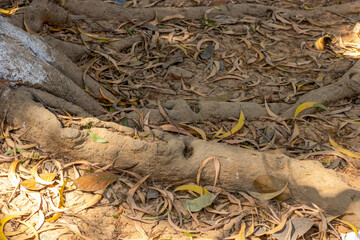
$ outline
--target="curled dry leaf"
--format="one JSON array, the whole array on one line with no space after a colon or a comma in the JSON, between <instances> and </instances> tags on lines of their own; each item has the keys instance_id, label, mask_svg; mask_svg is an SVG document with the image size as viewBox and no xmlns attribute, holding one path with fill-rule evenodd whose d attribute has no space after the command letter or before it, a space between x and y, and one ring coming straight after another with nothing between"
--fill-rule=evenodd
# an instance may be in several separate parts
<instances>
[{"instance_id":1,"label":"curled dry leaf","mask_svg":"<svg viewBox=\"0 0 360 240\"><path fill-rule=\"evenodd\" d=\"M25 225L34 232L34 234L35 240L38 240L39 238L39 234L35 227L29 223L24 221L16 221L18 222Z\"/></svg>"},{"instance_id":2,"label":"curled dry leaf","mask_svg":"<svg viewBox=\"0 0 360 240\"><path fill-rule=\"evenodd\" d=\"M255 235L257 236L270 235L280 231L281 230L282 230L287 222L287 218L284 218L279 225L274 228L273 229L263 233L257 234Z\"/></svg>"},{"instance_id":3,"label":"curled dry leaf","mask_svg":"<svg viewBox=\"0 0 360 240\"><path fill-rule=\"evenodd\" d=\"M215 43L214 50L218 50L220 45L219 42L214 39L205 39L201 40L198 42L196 47L199 52L201 49L201 45L205 42L209 41L213 41Z\"/></svg>"},{"instance_id":4,"label":"curled dry leaf","mask_svg":"<svg viewBox=\"0 0 360 240\"><path fill-rule=\"evenodd\" d=\"M273 176L269 175L264 175L256 178L253 183L255 188L261 193L273 193L277 191L282 189L285 185L285 183L279 179ZM290 190L287 186L286 189L279 195L274 198L277 200L286 200L291 198L291 195Z\"/></svg>"},{"instance_id":5,"label":"curled dry leaf","mask_svg":"<svg viewBox=\"0 0 360 240\"><path fill-rule=\"evenodd\" d=\"M254 197L260 200L264 201L272 199L278 196L283 193L286 189L288 184L288 181L284 186L284 187L277 191L268 193L263 193L253 192L249 191L249 194Z\"/></svg>"},{"instance_id":6,"label":"curled dry leaf","mask_svg":"<svg viewBox=\"0 0 360 240\"><path fill-rule=\"evenodd\" d=\"M43 185L52 185L54 183L53 179L49 181L46 180L41 178L38 174L38 167L45 161L43 160L39 162L30 170L30 174L33 176L35 181ZM48 175L47 177L49 177Z\"/></svg>"},{"instance_id":7,"label":"curled dry leaf","mask_svg":"<svg viewBox=\"0 0 360 240\"><path fill-rule=\"evenodd\" d=\"M67 212L73 212L75 213L81 211L94 205L102 198L102 193L100 194L96 194L92 199L88 201L83 205L77 207L73 207L68 209Z\"/></svg>"},{"instance_id":8,"label":"curled dry leaf","mask_svg":"<svg viewBox=\"0 0 360 240\"><path fill-rule=\"evenodd\" d=\"M210 157L202 161L202 162L199 168L197 175L197 184L200 185L200 178L202 170L208 163L208 162L212 160L214 161L215 173L214 188L216 185L217 181L220 171L220 166L219 157L217 156L213 156L215 157Z\"/></svg>"},{"instance_id":9,"label":"curled dry leaf","mask_svg":"<svg viewBox=\"0 0 360 240\"><path fill-rule=\"evenodd\" d=\"M330 36L328 35L326 35L322 37L317 40L314 44L314 46L317 50L322 51L324 50L326 46L331 40Z\"/></svg>"},{"instance_id":10,"label":"curled dry leaf","mask_svg":"<svg viewBox=\"0 0 360 240\"><path fill-rule=\"evenodd\" d=\"M184 127L187 127L193 130L200 135L203 140L205 141L207 140L205 132L201 129L197 127L189 125L183 124L178 124Z\"/></svg>"},{"instance_id":11,"label":"curled dry leaf","mask_svg":"<svg viewBox=\"0 0 360 240\"><path fill-rule=\"evenodd\" d=\"M20 184L24 187L29 190L37 191L42 189L46 187L46 186L39 183L33 178L35 177L32 177L28 179L21 182ZM39 177L45 181L49 182L53 181L56 176L56 173L43 173L45 174L40 174Z\"/></svg>"},{"instance_id":12,"label":"curled dry leaf","mask_svg":"<svg viewBox=\"0 0 360 240\"><path fill-rule=\"evenodd\" d=\"M20 178L15 172L16 169L18 164L20 161L13 161L10 165L8 172L8 178L14 188L15 187L17 186L19 181L20 181Z\"/></svg>"},{"instance_id":13,"label":"curled dry leaf","mask_svg":"<svg viewBox=\"0 0 360 240\"><path fill-rule=\"evenodd\" d=\"M10 215L3 217L0 221L0 238L1 240L5 240L7 239L4 233L4 225L10 220L17 217L27 215L25 214L13 214L15 215Z\"/></svg>"},{"instance_id":14,"label":"curled dry leaf","mask_svg":"<svg viewBox=\"0 0 360 240\"><path fill-rule=\"evenodd\" d=\"M163 22L173 19L184 19L185 17L184 15L180 14L172 14L174 15L170 15L166 16L162 19L159 21Z\"/></svg>"}]
</instances>

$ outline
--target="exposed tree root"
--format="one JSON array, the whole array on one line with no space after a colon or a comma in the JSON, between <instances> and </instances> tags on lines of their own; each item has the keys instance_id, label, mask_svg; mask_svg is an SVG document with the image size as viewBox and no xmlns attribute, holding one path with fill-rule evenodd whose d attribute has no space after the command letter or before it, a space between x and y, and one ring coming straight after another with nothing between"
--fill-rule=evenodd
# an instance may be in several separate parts
<instances>
[{"instance_id":1,"label":"exposed tree root","mask_svg":"<svg viewBox=\"0 0 360 240\"><path fill-rule=\"evenodd\" d=\"M116 98L88 75L83 78L83 73L69 58L53 49L43 42L35 35L30 35L13 26L4 17L0 18L0 77L13 80L18 80L25 86L12 90L0 87L0 119L6 119L7 124L17 127L23 127L19 131L29 141L39 143L42 149L73 159L85 159L106 164L116 160L115 166L121 168L133 167L133 171L144 175L151 174L152 180L160 182L174 182L195 177L202 161L209 157L218 156L221 164L220 174L218 183L223 188L234 191L245 190L253 190L253 180L259 175L272 175L285 181L289 179L289 186L294 198L305 203L315 203L329 213L335 215L350 211L355 212L360 218L359 201L351 200L360 198L360 192L344 183L336 173L323 167L318 161L301 161L287 157L278 152L261 152L233 147L218 143L204 141L184 136L177 137L155 130L147 137L139 137L134 130L114 123L107 123L94 118L71 122L73 128L64 128L53 112L49 111L60 107L71 113L84 117L104 114L103 108L83 90L87 86L92 94L98 97L102 97L99 92L100 87L107 98ZM241 110L251 120L268 114L263 106L253 103L229 103L204 101L192 106L182 101L169 101L164 104L171 119L181 122L195 122L201 120L222 120L230 118L238 118ZM315 90L303 96L294 106L290 107L286 104L269 104L273 112L286 118L291 118L297 106L306 101L316 101L324 104L360 94L360 84L359 61L337 83ZM160 19L170 14L179 13L179 9L125 9L93 0L75 0L67 2L65 7L70 11L79 14L83 14L100 19L116 19L122 21L136 17L143 20L153 19L156 11ZM250 4L225 5L215 14L225 14L229 16L244 14L263 16L269 11L279 11L272 7ZM301 11L302 16L311 17L329 10L341 13L360 12L360 2L338 6L322 8L314 11ZM188 18L200 18L209 8L204 7L181 10L181 14ZM208 163L202 175L202 184L213 184L216 173L213 167ZM141 110L144 115L150 110L150 123L157 123L164 120L158 110L145 108ZM118 50L129 47L135 41L141 40L138 36L112 46ZM87 126L91 126L92 133L109 141L106 145L93 141L88 134ZM280 10L291 16L296 16L294 11ZM127 117L137 117L134 112ZM105 14L98 10L104 8Z\"/></svg>"},{"instance_id":2,"label":"exposed tree root","mask_svg":"<svg viewBox=\"0 0 360 240\"><path fill-rule=\"evenodd\" d=\"M9 23L5 18L0 17L0 34L1 43L0 48L3 54L0 57L0 77L20 81L25 85L41 89L62 98L79 106L88 112L95 115L103 114L103 110L94 99L87 95L83 90L86 85L94 96L102 97L99 91L100 87L104 94L110 98L115 99L113 95L104 88L103 88L93 79L86 75L84 79L82 71L69 59L34 36L27 33Z\"/></svg>"},{"instance_id":3,"label":"exposed tree root","mask_svg":"<svg viewBox=\"0 0 360 240\"><path fill-rule=\"evenodd\" d=\"M26 126L20 131L27 140L38 142L41 148L74 159L86 159L93 162L99 162L105 165L116 159L115 166L122 168L133 167L133 171L145 175L150 174L153 180L159 182L174 182L195 177L198 169L204 159L214 156L219 156L221 168L218 184L228 190L236 191L243 190L247 191L253 189L253 180L259 175L272 175L284 180L289 180L289 186L295 199L308 203L314 203L334 215L349 211L358 211L358 203L351 200L360 198L360 192L346 185L333 171L325 169L319 162L295 160L275 152L264 153L233 147L222 144L199 140L189 137L175 137L159 131L153 131L154 135L143 139L133 139L133 129L117 125L113 123L109 124L95 119L87 119L79 125L93 125L92 132L102 138L107 139L110 143L104 144L95 142L89 137L86 129L76 128L63 128L55 116L40 104L33 101L30 92L22 88L13 91L1 89L2 100L0 104L0 116L4 118L6 113L7 123L13 126ZM202 174L202 184L213 184L215 174L213 166L209 163Z\"/></svg>"},{"instance_id":4,"label":"exposed tree root","mask_svg":"<svg viewBox=\"0 0 360 240\"><path fill-rule=\"evenodd\" d=\"M333 103L345 98L351 98L355 96L360 95L360 61L357 61L352 68L351 68L343 75L339 81L329 85L320 88L315 90L313 90L303 96L290 108L281 115L286 118L291 118L294 114L297 107L301 104L305 102L317 102L323 104L328 104Z\"/></svg>"},{"instance_id":5,"label":"exposed tree root","mask_svg":"<svg viewBox=\"0 0 360 240\"><path fill-rule=\"evenodd\" d=\"M201 19L206 13L209 18L214 16L223 15L234 17L245 15L260 17L266 16L270 11L284 13L290 17L302 16L305 17L313 17L318 16L327 12L334 12L341 14L360 13L360 2L353 2L344 4L318 8L312 11L302 10L291 10L257 4L231 4L219 6L219 10L216 10L212 7L194 7L185 9L169 8L133 8L129 9L95 0L74 0L72 1L67 1L64 7L71 13L79 15L79 14L98 19L119 21L123 22L134 18L141 21L151 20L154 19L156 14L159 19L162 19L166 16L176 14L182 14L185 18L196 19ZM103 11L99 11L100 8ZM212 8L215 11L211 11Z\"/></svg>"}]
</instances>

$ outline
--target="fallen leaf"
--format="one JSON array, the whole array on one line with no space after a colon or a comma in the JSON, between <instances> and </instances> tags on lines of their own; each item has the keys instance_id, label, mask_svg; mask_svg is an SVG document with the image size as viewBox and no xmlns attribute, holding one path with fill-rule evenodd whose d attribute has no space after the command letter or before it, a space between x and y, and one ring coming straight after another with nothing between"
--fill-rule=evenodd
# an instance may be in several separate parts
<instances>
[{"instance_id":1,"label":"fallen leaf","mask_svg":"<svg viewBox=\"0 0 360 240\"><path fill-rule=\"evenodd\" d=\"M201 129L197 127L189 125L183 124L178 124L184 127L187 127L193 130L199 134L204 141L206 141L207 140L205 132Z\"/></svg>"},{"instance_id":2,"label":"fallen leaf","mask_svg":"<svg viewBox=\"0 0 360 240\"><path fill-rule=\"evenodd\" d=\"M109 185L114 182L118 179L118 176L110 173L108 172L95 172L78 178L74 181L74 185L75 185L77 189L79 189L83 191L90 191L92 192L104 189Z\"/></svg>"},{"instance_id":3,"label":"fallen leaf","mask_svg":"<svg viewBox=\"0 0 360 240\"><path fill-rule=\"evenodd\" d=\"M244 115L242 111L240 112L240 116L237 124L229 131L223 134L218 136L218 138L223 138L228 137L239 131L243 126L245 121Z\"/></svg>"},{"instance_id":4,"label":"fallen leaf","mask_svg":"<svg viewBox=\"0 0 360 240\"><path fill-rule=\"evenodd\" d=\"M244 220L241 224L240 232L239 233L235 239L236 240L245 240L245 230L246 226L244 222Z\"/></svg>"},{"instance_id":5,"label":"fallen leaf","mask_svg":"<svg viewBox=\"0 0 360 240\"><path fill-rule=\"evenodd\" d=\"M205 189L205 188L198 185L184 185L180 186L176 188L175 187L175 191L185 191L183 190L195 192L199 194L204 195L209 194L209 191Z\"/></svg>"},{"instance_id":6,"label":"fallen leaf","mask_svg":"<svg viewBox=\"0 0 360 240\"><path fill-rule=\"evenodd\" d=\"M0 221L0 239L3 240L7 240L6 236L4 234L4 226L7 222L13 218L14 218L25 215L27 214L13 214L15 215L10 215L3 217Z\"/></svg>"},{"instance_id":7,"label":"fallen leaf","mask_svg":"<svg viewBox=\"0 0 360 240\"><path fill-rule=\"evenodd\" d=\"M108 140L104 139L102 139L98 137L92 133L90 132L92 131L88 130L88 133L91 138L96 142L103 143L108 143Z\"/></svg>"},{"instance_id":8,"label":"fallen leaf","mask_svg":"<svg viewBox=\"0 0 360 240\"><path fill-rule=\"evenodd\" d=\"M41 184L36 181L35 181L34 177L32 177L28 179L21 182L20 184L26 188L26 189L36 191L40 190L46 187L46 186ZM56 173L46 173L42 174L39 174L40 178L44 180L49 182L53 181L56 176Z\"/></svg>"},{"instance_id":9,"label":"fallen leaf","mask_svg":"<svg viewBox=\"0 0 360 240\"><path fill-rule=\"evenodd\" d=\"M283 188L285 184L284 182L273 176L269 175L262 175L264 176L260 176L255 179L253 184L257 191L261 193L273 193ZM281 194L275 197L276 200L286 200L291 198L290 188L289 190L288 186Z\"/></svg>"},{"instance_id":10,"label":"fallen leaf","mask_svg":"<svg viewBox=\"0 0 360 240\"><path fill-rule=\"evenodd\" d=\"M182 203L186 209L188 209L192 212L197 212L208 206L212 204L216 197L217 196L211 193L210 193L208 194L207 194L191 200L183 200Z\"/></svg>"},{"instance_id":11,"label":"fallen leaf","mask_svg":"<svg viewBox=\"0 0 360 240\"><path fill-rule=\"evenodd\" d=\"M324 50L326 45L331 41L331 39L329 35L326 35L322 37L317 40L314 44L314 46L317 50L322 51Z\"/></svg>"},{"instance_id":12,"label":"fallen leaf","mask_svg":"<svg viewBox=\"0 0 360 240\"><path fill-rule=\"evenodd\" d=\"M356 227L348 222L340 219L335 219L335 220L343 223L349 226L355 233L357 238L358 238L358 231Z\"/></svg>"},{"instance_id":13,"label":"fallen leaf","mask_svg":"<svg viewBox=\"0 0 360 240\"><path fill-rule=\"evenodd\" d=\"M251 192L249 191L248 193L252 196L260 200L264 201L272 199L278 196L282 193L284 192L287 187L288 183L286 183L283 188L277 191L269 193L265 193Z\"/></svg>"},{"instance_id":14,"label":"fallen leaf","mask_svg":"<svg viewBox=\"0 0 360 240\"><path fill-rule=\"evenodd\" d=\"M161 21L162 22L163 22L173 19L184 19L185 17L184 15L180 14L172 14L174 15L169 15L164 17Z\"/></svg>"},{"instance_id":15,"label":"fallen leaf","mask_svg":"<svg viewBox=\"0 0 360 240\"><path fill-rule=\"evenodd\" d=\"M343 148L334 141L333 140L329 135L329 141L330 143L335 149L344 154L355 158L360 159L360 155L352 152L348 150Z\"/></svg>"},{"instance_id":16,"label":"fallen leaf","mask_svg":"<svg viewBox=\"0 0 360 240\"><path fill-rule=\"evenodd\" d=\"M322 104L315 102L306 102L304 103L303 103L297 107L295 112L294 119L296 118L299 113L307 109L314 107L318 107L323 109L329 112L330 112L327 108L327 107Z\"/></svg>"},{"instance_id":17,"label":"fallen leaf","mask_svg":"<svg viewBox=\"0 0 360 240\"><path fill-rule=\"evenodd\" d=\"M39 238L39 234L37 230L36 230L34 226L29 223L22 221L16 221L25 225L34 232L35 240L38 240Z\"/></svg>"},{"instance_id":18,"label":"fallen leaf","mask_svg":"<svg viewBox=\"0 0 360 240\"><path fill-rule=\"evenodd\" d=\"M295 218L288 221L287 222L284 228L280 231L276 233L272 234L272 237L277 239L278 240L295 240L299 238L304 235L307 231L309 231L311 227L316 223L311 220L306 218ZM288 236L287 235L289 231L292 235ZM290 225L292 225L292 228L290 232Z\"/></svg>"},{"instance_id":19,"label":"fallen leaf","mask_svg":"<svg viewBox=\"0 0 360 240\"><path fill-rule=\"evenodd\" d=\"M284 218L280 224L274 228L268 231L258 234L255 235L257 236L270 235L275 233L278 232L283 229L287 221L287 218Z\"/></svg>"}]
</instances>

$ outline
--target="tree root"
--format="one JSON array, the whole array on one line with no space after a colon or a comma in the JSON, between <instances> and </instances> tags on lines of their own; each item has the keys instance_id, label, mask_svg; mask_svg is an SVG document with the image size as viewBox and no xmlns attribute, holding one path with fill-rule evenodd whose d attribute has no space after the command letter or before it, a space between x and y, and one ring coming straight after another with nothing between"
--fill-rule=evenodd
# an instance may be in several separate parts
<instances>
[{"instance_id":1,"label":"tree root","mask_svg":"<svg viewBox=\"0 0 360 240\"><path fill-rule=\"evenodd\" d=\"M220 187L233 191L246 191L253 190L253 180L257 177L263 175L272 175L284 181L289 180L289 186L294 198L305 203L315 203L330 214L334 215L350 211L358 213L359 203L351 200L360 198L360 192L348 186L332 170L327 170L318 162L292 159L276 152L267 153L233 147L218 143L204 141L185 136L175 137L156 130L148 138L138 139L133 137L133 129L121 126L116 127L115 122L109 125L93 118L87 119L81 125L93 125L106 127L95 127L91 128L92 133L109 141L105 144L95 142L89 136L86 129L77 128L75 123L74 128L63 128L55 116L40 104L33 101L30 92L22 88L14 90L1 89L2 100L0 104L0 117L4 117L6 112L7 123L13 126L24 126L20 131L27 140L39 143L41 148L74 159L86 159L93 162L100 162L105 165L115 160L115 166L121 168L133 167L132 171L145 175L150 174L152 179L157 182L173 182L196 177L197 171L203 160L209 157L218 156L220 160L221 168L218 182ZM209 163L203 171L201 185L214 184L215 170ZM51 129L51 131L44 131L44 129Z\"/></svg>"},{"instance_id":2,"label":"tree root","mask_svg":"<svg viewBox=\"0 0 360 240\"><path fill-rule=\"evenodd\" d=\"M354 2L317 8L311 11L305 10L296 10L282 9L275 7L258 4L231 4L219 6L219 10L213 11L209 13L213 7L194 7L185 9L171 8L123 8L119 6L95 0L74 0L72 1L67 1L64 7L71 13L81 15L85 15L92 18L107 20L112 20L122 22L135 18L140 21L152 20L157 16L160 20L169 15L180 14L186 18L195 19L200 19L207 13L208 18L212 18L216 15L224 15L233 17L237 17L247 15L258 17L266 16L270 12L280 12L290 17L294 18L298 16L309 18L318 16L327 12L334 12L340 14L360 13L360 2Z\"/></svg>"},{"instance_id":3,"label":"tree root","mask_svg":"<svg viewBox=\"0 0 360 240\"><path fill-rule=\"evenodd\" d=\"M79 106L91 114L96 115L100 115L104 113L103 108L92 98L87 95L83 90L86 85L95 96L102 97L99 91L100 87L104 94L110 98L115 100L115 97L93 79L86 75L84 79L82 71L64 55L56 51L34 36L27 33L9 23L5 18L0 17L0 36L1 42L0 48L3 54L0 57L0 73L2 78L21 81L25 85L41 89L62 98Z\"/></svg>"},{"instance_id":4,"label":"tree root","mask_svg":"<svg viewBox=\"0 0 360 240\"><path fill-rule=\"evenodd\" d=\"M339 81L334 83L309 92L301 97L292 107L282 114L282 117L289 118L293 117L297 107L301 104L305 102L317 102L325 105L336 102L339 100L346 98L351 98L360 95L360 70L359 72L360 65L360 61L357 61L340 79ZM314 110L309 109L308 112L312 111ZM307 112L304 111L303 114Z\"/></svg>"}]
</instances>

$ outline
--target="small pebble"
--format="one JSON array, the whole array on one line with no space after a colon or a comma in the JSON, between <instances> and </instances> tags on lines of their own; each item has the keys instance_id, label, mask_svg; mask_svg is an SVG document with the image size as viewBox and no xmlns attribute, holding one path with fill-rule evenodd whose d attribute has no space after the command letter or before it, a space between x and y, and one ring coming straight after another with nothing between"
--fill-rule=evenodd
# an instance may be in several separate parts
<instances>
[{"instance_id":1,"label":"small pebble","mask_svg":"<svg viewBox=\"0 0 360 240\"><path fill-rule=\"evenodd\" d=\"M180 90L182 86L182 84L180 82L176 82L176 83L172 85L172 89L175 90Z\"/></svg>"}]
</instances>

